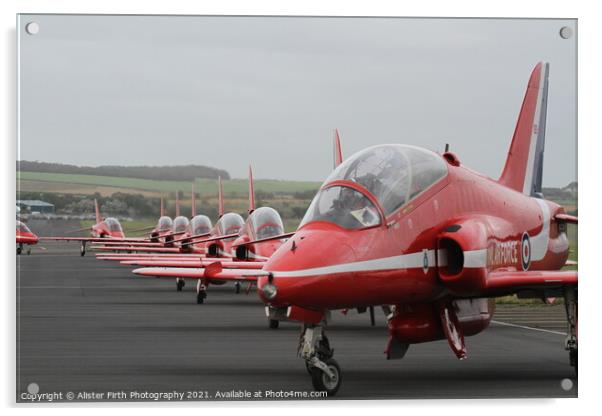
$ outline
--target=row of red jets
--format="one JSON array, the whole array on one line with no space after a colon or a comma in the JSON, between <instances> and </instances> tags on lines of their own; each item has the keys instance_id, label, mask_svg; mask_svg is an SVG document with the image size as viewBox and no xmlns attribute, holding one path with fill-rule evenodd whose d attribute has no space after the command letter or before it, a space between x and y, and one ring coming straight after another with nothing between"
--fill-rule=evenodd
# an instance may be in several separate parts
<instances>
[{"instance_id":1,"label":"row of red jets","mask_svg":"<svg viewBox=\"0 0 602 416\"><path fill-rule=\"evenodd\" d=\"M208 284L249 282L257 286L257 294L265 304L270 325L284 319L303 323L298 355L304 360L315 388L334 395L341 386L341 371L324 330L332 310L356 308L360 310L381 306L387 313L389 335L385 350L387 359L401 359L411 345L445 338L457 359L468 358L465 337L477 334L489 327L494 311L494 298L511 294L542 299L564 297L568 324L566 345L571 365L577 368L577 270L561 270L567 263L569 248L566 224L577 224L577 218L566 213L560 205L544 199L541 193L547 105L549 64L539 63L531 74L502 175L496 181L465 167L452 151L440 154L418 147L397 144L372 146L343 161L338 133L335 137L335 169L318 191L296 232L285 235L279 215L269 207L255 209L251 171L249 216L245 222L237 213L224 213L220 181L220 218L210 232L179 236L161 237L161 228L155 228L154 248L141 241L122 241L123 245L105 244L98 249L132 253L97 255L101 258L145 267L134 270L137 275L197 279L197 301L204 301ZM260 234L260 225L265 223L269 232Z\"/></svg>"}]
</instances>

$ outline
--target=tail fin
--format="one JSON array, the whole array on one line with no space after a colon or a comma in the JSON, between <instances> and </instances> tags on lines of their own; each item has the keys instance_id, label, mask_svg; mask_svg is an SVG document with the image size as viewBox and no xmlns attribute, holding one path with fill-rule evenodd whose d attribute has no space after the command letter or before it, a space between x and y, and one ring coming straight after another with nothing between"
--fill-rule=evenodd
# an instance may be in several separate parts
<instances>
[{"instance_id":1,"label":"tail fin","mask_svg":"<svg viewBox=\"0 0 602 416\"><path fill-rule=\"evenodd\" d=\"M100 213L99 205L97 199L94 199L95 208L95 212L96 224L98 224L102 222L103 220Z\"/></svg>"},{"instance_id":2,"label":"tail fin","mask_svg":"<svg viewBox=\"0 0 602 416\"><path fill-rule=\"evenodd\" d=\"M335 132L333 140L333 168L335 169L342 163L343 159L341 146L339 134L338 129L335 129Z\"/></svg>"},{"instance_id":3,"label":"tail fin","mask_svg":"<svg viewBox=\"0 0 602 416\"><path fill-rule=\"evenodd\" d=\"M166 216L165 215L165 213L164 200L162 196L160 199L160 217Z\"/></svg>"},{"instance_id":4,"label":"tail fin","mask_svg":"<svg viewBox=\"0 0 602 416\"><path fill-rule=\"evenodd\" d=\"M176 217L180 216L180 210L179 195L179 191L176 191L176 198L175 207L176 211L175 215Z\"/></svg>"},{"instance_id":5,"label":"tail fin","mask_svg":"<svg viewBox=\"0 0 602 416\"><path fill-rule=\"evenodd\" d=\"M195 184L193 180L192 184L191 201L191 218L194 218L196 215L196 203Z\"/></svg>"},{"instance_id":6,"label":"tail fin","mask_svg":"<svg viewBox=\"0 0 602 416\"><path fill-rule=\"evenodd\" d=\"M249 208L248 213L251 214L255 209L255 201L254 184L252 168L253 167L249 166Z\"/></svg>"},{"instance_id":7,"label":"tail fin","mask_svg":"<svg viewBox=\"0 0 602 416\"><path fill-rule=\"evenodd\" d=\"M224 210L223 189L221 177L221 176L219 176L218 179L218 213L220 219L224 214Z\"/></svg>"},{"instance_id":8,"label":"tail fin","mask_svg":"<svg viewBox=\"0 0 602 416\"><path fill-rule=\"evenodd\" d=\"M545 142L549 63L539 62L531 74L514 133L507 159L499 183L528 195L541 197L543 165L543 157Z\"/></svg>"}]
</instances>

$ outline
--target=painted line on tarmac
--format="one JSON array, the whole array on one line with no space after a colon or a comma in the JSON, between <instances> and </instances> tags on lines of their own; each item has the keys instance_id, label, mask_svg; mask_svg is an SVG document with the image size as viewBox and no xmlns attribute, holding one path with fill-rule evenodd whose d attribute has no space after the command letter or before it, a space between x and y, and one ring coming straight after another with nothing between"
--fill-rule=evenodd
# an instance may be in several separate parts
<instances>
[{"instance_id":1,"label":"painted line on tarmac","mask_svg":"<svg viewBox=\"0 0 602 416\"><path fill-rule=\"evenodd\" d=\"M525 329L542 332L566 336L567 334L562 332L549 330L540 328L537 328L526 326L503 322L494 320L490 322L504 326L514 327L518 328Z\"/></svg>"}]
</instances>

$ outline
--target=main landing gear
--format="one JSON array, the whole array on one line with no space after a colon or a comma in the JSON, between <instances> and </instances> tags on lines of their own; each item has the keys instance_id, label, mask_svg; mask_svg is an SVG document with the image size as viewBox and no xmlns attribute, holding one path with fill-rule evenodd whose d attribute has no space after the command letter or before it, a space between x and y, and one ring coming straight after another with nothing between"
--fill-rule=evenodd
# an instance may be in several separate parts
<instances>
[{"instance_id":1,"label":"main landing gear","mask_svg":"<svg viewBox=\"0 0 602 416\"><path fill-rule=\"evenodd\" d=\"M180 292L182 291L184 286L185 286L185 282L184 279L180 278L176 278L176 289L179 293Z\"/></svg>"},{"instance_id":2,"label":"main landing gear","mask_svg":"<svg viewBox=\"0 0 602 416\"><path fill-rule=\"evenodd\" d=\"M332 358L334 351L330 346L322 325L316 325L304 324L302 328L298 352L299 357L305 360L306 367L311 376L314 388L319 391L325 391L330 396L335 395L339 388L342 380L340 367L336 361Z\"/></svg>"},{"instance_id":3,"label":"main landing gear","mask_svg":"<svg viewBox=\"0 0 602 416\"><path fill-rule=\"evenodd\" d=\"M23 244L20 243L17 247L16 250L16 254L19 255L22 253L23 249Z\"/></svg>"},{"instance_id":4,"label":"main landing gear","mask_svg":"<svg viewBox=\"0 0 602 416\"><path fill-rule=\"evenodd\" d=\"M240 293L241 283L237 281L236 283L235 281L235 293L238 294Z\"/></svg>"},{"instance_id":5,"label":"main landing gear","mask_svg":"<svg viewBox=\"0 0 602 416\"><path fill-rule=\"evenodd\" d=\"M80 256L85 256L86 252L86 242L84 241L82 241L80 247Z\"/></svg>"},{"instance_id":6,"label":"main landing gear","mask_svg":"<svg viewBox=\"0 0 602 416\"><path fill-rule=\"evenodd\" d=\"M199 279L197 283L197 304L203 304L205 299L207 296L206 286L203 280Z\"/></svg>"},{"instance_id":7,"label":"main landing gear","mask_svg":"<svg viewBox=\"0 0 602 416\"><path fill-rule=\"evenodd\" d=\"M577 296L577 291L575 287L566 287L564 293L565 305L567 320L567 337L565 341L565 348L569 353L570 365L574 367L576 374L578 370L578 339L577 335L578 331Z\"/></svg>"}]
</instances>

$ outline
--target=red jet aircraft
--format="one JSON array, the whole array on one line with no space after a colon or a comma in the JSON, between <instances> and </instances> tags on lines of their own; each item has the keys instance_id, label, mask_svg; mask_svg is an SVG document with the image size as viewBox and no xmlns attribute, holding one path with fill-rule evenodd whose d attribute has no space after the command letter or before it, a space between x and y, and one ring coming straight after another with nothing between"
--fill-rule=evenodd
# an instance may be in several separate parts
<instances>
[{"instance_id":1,"label":"red jet aircraft","mask_svg":"<svg viewBox=\"0 0 602 416\"><path fill-rule=\"evenodd\" d=\"M90 229L91 237L39 237L39 240L68 241L81 241L80 251L80 255L84 256L86 252L86 242L105 242L109 241L124 242L138 242L149 241L142 238L126 238L120 223L117 219L112 217L102 218L97 200L95 198L95 214L96 222L92 227L81 229L84 230Z\"/></svg>"},{"instance_id":2,"label":"red jet aircraft","mask_svg":"<svg viewBox=\"0 0 602 416\"><path fill-rule=\"evenodd\" d=\"M389 337L385 351L387 359L401 359L412 344L445 339L458 359L467 358L465 337L479 333L488 327L493 315L495 297L514 294L524 297L564 297L568 324L565 346L569 352L570 364L577 369L577 271L560 271L568 259L569 243L566 233L568 223L577 223L577 218L567 214L561 206L541 196L548 83L548 63L539 63L531 74L505 165L499 180L491 179L464 166L455 154L447 152L442 155L418 147L392 144L371 147L357 153L340 165L326 180L311 204L297 232L270 257L263 269L254 273L223 273L222 279L257 279L259 296L270 307L281 310L289 318L303 323L298 353L310 372L314 388L335 394L341 385L341 372L323 329L330 310L394 304L388 320ZM221 275L214 266L213 279Z\"/></svg>"},{"instance_id":3,"label":"red jet aircraft","mask_svg":"<svg viewBox=\"0 0 602 416\"><path fill-rule=\"evenodd\" d=\"M23 222L16 220L16 242L17 246L16 251L17 255L19 255L23 252L24 244L29 246L37 244L39 240L38 236L33 233ZM31 254L31 247L28 248L26 252L28 255Z\"/></svg>"}]
</instances>

